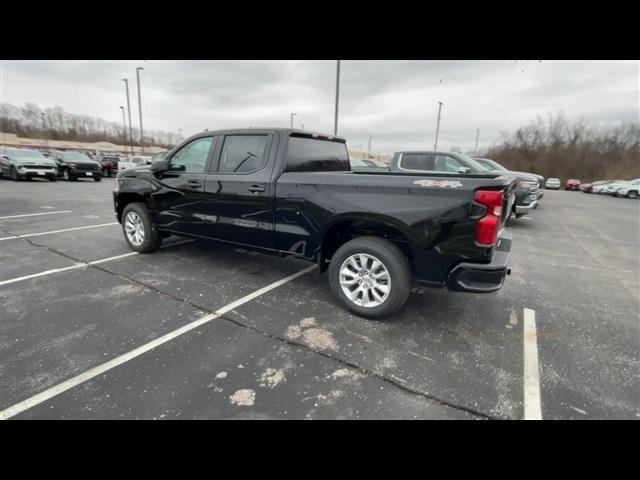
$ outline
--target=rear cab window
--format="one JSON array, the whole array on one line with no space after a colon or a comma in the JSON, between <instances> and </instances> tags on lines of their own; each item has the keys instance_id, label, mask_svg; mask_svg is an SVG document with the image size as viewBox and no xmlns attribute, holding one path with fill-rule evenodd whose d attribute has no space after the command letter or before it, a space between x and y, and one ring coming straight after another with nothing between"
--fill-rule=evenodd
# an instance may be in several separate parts
<instances>
[{"instance_id":1,"label":"rear cab window","mask_svg":"<svg viewBox=\"0 0 640 480\"><path fill-rule=\"evenodd\" d=\"M289 138L288 148L286 156L286 166L285 171L290 172L315 172L338 171L350 171L351 169L346 143L343 139L331 137L310 136L294 133Z\"/></svg>"}]
</instances>

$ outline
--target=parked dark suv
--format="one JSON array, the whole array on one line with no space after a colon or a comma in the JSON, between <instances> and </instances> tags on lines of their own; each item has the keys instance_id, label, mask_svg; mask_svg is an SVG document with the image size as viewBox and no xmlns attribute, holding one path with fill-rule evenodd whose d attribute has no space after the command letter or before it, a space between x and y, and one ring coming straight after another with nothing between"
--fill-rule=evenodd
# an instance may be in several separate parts
<instances>
[{"instance_id":1,"label":"parked dark suv","mask_svg":"<svg viewBox=\"0 0 640 480\"><path fill-rule=\"evenodd\" d=\"M50 152L52 157L56 161L58 168L58 176L69 181L74 181L80 178L91 178L98 182L102 179L102 169L100 163L91 159L86 155L82 153L73 151L63 151L55 150Z\"/></svg>"}]
</instances>

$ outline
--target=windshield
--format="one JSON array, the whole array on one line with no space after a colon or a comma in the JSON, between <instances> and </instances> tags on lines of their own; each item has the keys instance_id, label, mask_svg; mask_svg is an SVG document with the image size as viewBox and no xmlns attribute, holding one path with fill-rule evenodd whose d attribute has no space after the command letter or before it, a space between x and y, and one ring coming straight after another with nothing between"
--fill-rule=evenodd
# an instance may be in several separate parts
<instances>
[{"instance_id":1,"label":"windshield","mask_svg":"<svg viewBox=\"0 0 640 480\"><path fill-rule=\"evenodd\" d=\"M467 162L469 167L473 169L476 172L482 172L486 170L487 169L473 158L465 154L459 153L457 155L462 158L465 162ZM501 168L501 170L505 170L507 169ZM494 163L496 162L491 162Z\"/></svg>"},{"instance_id":2,"label":"windshield","mask_svg":"<svg viewBox=\"0 0 640 480\"><path fill-rule=\"evenodd\" d=\"M20 149L7 149L6 154L10 155L17 158L23 158L42 159L46 158L40 153L34 150Z\"/></svg>"},{"instance_id":3,"label":"windshield","mask_svg":"<svg viewBox=\"0 0 640 480\"><path fill-rule=\"evenodd\" d=\"M92 161L86 155L78 152L64 152L62 155L65 161Z\"/></svg>"},{"instance_id":4,"label":"windshield","mask_svg":"<svg viewBox=\"0 0 640 480\"><path fill-rule=\"evenodd\" d=\"M485 169L490 170L508 171L508 169L507 169L498 163L492 160L488 159L473 159L478 163L479 163L485 167Z\"/></svg>"}]
</instances>

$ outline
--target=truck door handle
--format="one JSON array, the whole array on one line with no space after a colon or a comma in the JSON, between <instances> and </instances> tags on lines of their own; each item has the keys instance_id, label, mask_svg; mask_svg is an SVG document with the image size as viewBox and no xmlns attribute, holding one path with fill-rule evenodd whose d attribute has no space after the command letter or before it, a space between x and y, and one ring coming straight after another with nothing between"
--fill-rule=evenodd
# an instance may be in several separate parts
<instances>
[{"instance_id":1,"label":"truck door handle","mask_svg":"<svg viewBox=\"0 0 640 480\"><path fill-rule=\"evenodd\" d=\"M202 183L197 179L188 179L188 183L189 187L194 188L198 188L202 187Z\"/></svg>"},{"instance_id":2,"label":"truck door handle","mask_svg":"<svg viewBox=\"0 0 640 480\"><path fill-rule=\"evenodd\" d=\"M265 186L255 184L248 187L248 190L253 193L265 192Z\"/></svg>"}]
</instances>

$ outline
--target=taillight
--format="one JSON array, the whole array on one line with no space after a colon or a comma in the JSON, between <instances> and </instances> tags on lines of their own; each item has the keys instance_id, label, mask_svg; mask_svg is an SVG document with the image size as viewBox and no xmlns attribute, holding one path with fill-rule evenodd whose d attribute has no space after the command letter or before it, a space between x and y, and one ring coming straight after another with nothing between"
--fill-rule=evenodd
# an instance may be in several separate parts
<instances>
[{"instance_id":1,"label":"taillight","mask_svg":"<svg viewBox=\"0 0 640 480\"><path fill-rule=\"evenodd\" d=\"M492 246L497 240L500 227L504 196L503 191L489 190L479 190L475 192L474 200L487 208L486 215L477 222L476 233L475 239L477 244L484 246Z\"/></svg>"}]
</instances>

